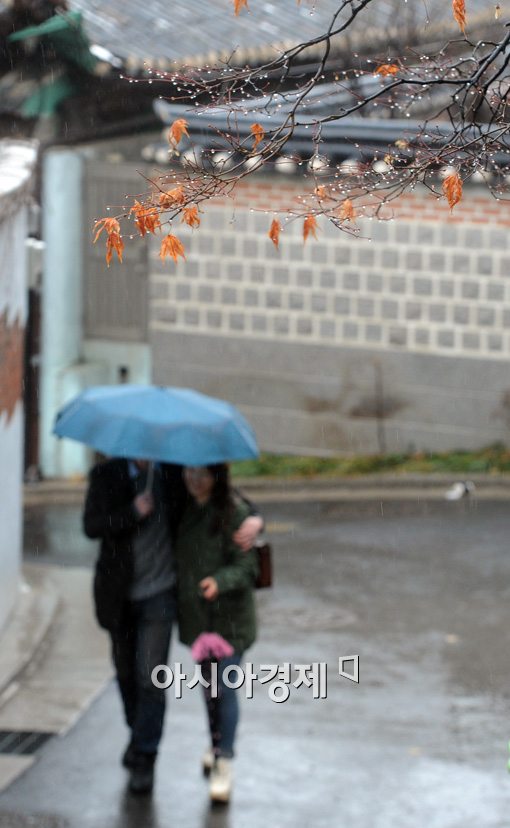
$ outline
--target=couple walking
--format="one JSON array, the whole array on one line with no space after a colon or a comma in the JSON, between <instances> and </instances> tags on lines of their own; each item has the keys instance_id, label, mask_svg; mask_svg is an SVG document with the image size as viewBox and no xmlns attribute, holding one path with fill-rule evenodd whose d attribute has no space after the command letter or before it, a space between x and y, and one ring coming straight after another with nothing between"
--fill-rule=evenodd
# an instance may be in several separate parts
<instances>
[{"instance_id":1,"label":"couple walking","mask_svg":"<svg viewBox=\"0 0 510 828\"><path fill-rule=\"evenodd\" d=\"M238 716L237 692L224 684L221 678L224 668L239 663L243 653L254 641L256 631L253 592L257 566L252 546L264 522L253 507L231 488L226 464L184 468L173 464L153 464L138 460L113 459L96 466L91 472L83 519L86 536L102 540L94 580L94 597L98 623L109 632L115 669L126 720L131 736L121 761L130 772L129 789L134 793L149 793L153 785L155 763L164 723L165 691L152 684L151 673L157 665L167 663L172 627L177 620L181 641L190 646L203 631L216 631L230 643L234 653L219 663L218 733L211 732L211 746L203 757L204 772L209 772L210 799L227 803L232 788L231 767Z\"/></svg>"}]
</instances>

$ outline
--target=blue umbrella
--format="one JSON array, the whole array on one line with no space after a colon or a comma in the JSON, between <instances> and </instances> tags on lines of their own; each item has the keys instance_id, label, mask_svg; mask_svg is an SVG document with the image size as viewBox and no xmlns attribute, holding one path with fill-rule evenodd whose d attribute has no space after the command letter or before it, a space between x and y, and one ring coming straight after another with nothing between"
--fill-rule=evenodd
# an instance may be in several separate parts
<instances>
[{"instance_id":1,"label":"blue umbrella","mask_svg":"<svg viewBox=\"0 0 510 828\"><path fill-rule=\"evenodd\" d=\"M98 386L87 389L61 409L57 416L53 431L57 436L71 438L110 456L144 459L194 466L258 457L258 448L253 430L241 413L230 403L210 397L189 389L130 385Z\"/></svg>"}]
</instances>

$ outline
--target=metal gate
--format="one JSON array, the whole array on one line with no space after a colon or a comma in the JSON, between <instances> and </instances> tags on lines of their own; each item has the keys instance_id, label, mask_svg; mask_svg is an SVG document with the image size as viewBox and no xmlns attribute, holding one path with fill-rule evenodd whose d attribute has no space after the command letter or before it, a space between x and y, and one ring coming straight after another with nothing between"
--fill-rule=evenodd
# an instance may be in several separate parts
<instances>
[{"instance_id":1,"label":"metal gate","mask_svg":"<svg viewBox=\"0 0 510 828\"><path fill-rule=\"evenodd\" d=\"M96 244L92 244L92 229L94 221L108 215L114 216L132 204L133 197L145 190L145 182L137 171L143 165L111 163L87 159L84 166L84 218L85 236L83 249L84 263L83 279L84 335L85 339L104 339L112 341L147 342L148 294L148 246L144 240L139 239L131 241L125 239L124 262L121 266L115 259L108 268L105 261L105 246L102 236Z\"/></svg>"}]
</instances>

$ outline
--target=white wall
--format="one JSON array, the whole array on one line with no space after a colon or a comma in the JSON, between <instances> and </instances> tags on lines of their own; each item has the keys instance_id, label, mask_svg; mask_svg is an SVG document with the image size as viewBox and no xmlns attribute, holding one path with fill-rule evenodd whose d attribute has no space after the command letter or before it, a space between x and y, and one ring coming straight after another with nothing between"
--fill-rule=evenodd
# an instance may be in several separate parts
<instances>
[{"instance_id":1,"label":"white wall","mask_svg":"<svg viewBox=\"0 0 510 828\"><path fill-rule=\"evenodd\" d=\"M45 153L43 164L43 192L42 196L44 252L41 333L40 412L40 463L43 476L58 476L65 474L62 450L52 433L55 416L60 407L80 390L80 373L69 383L67 375L71 368L80 364L82 357L82 233L82 159L80 153L74 150L56 148ZM77 446L79 464L84 450Z\"/></svg>"},{"instance_id":2,"label":"white wall","mask_svg":"<svg viewBox=\"0 0 510 828\"><path fill-rule=\"evenodd\" d=\"M0 630L4 625L16 601L21 567L22 529L23 415L22 400L23 331L26 318L26 301L25 280L26 266L25 241L27 233L27 201L32 167L35 161L35 149L31 144L24 142L0 142L0 410Z\"/></svg>"},{"instance_id":3,"label":"white wall","mask_svg":"<svg viewBox=\"0 0 510 828\"><path fill-rule=\"evenodd\" d=\"M18 402L14 415L8 424L6 414L0 415L0 490L2 494L0 502L0 632L16 600L21 565L22 533L22 458L23 418L22 406Z\"/></svg>"},{"instance_id":4,"label":"white wall","mask_svg":"<svg viewBox=\"0 0 510 828\"><path fill-rule=\"evenodd\" d=\"M43 166L43 231L44 241L41 375L40 390L40 466L44 477L69 477L86 475L94 455L87 447L71 440L56 438L52 432L56 414L62 406L89 386L101 384L115 384L119 382L119 367L128 368L130 382L147 383L151 380L150 350L148 344L83 339L83 248L91 246L91 226L85 220L83 178L85 149L54 148L46 153ZM106 271L103 278L110 279L110 272ZM106 291L104 302L112 296ZM100 262L104 270L103 256Z\"/></svg>"}]
</instances>

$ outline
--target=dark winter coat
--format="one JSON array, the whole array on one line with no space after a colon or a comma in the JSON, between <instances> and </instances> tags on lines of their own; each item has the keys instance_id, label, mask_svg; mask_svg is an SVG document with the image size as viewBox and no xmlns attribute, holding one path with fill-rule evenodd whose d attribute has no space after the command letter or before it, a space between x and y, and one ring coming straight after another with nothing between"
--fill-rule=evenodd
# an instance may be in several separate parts
<instances>
[{"instance_id":1,"label":"dark winter coat","mask_svg":"<svg viewBox=\"0 0 510 828\"><path fill-rule=\"evenodd\" d=\"M133 553L132 542L134 530L140 520L132 504L136 494L133 480L129 474L129 462L123 459L113 459L93 467L89 477L89 485L83 516L83 525L85 533L89 538L102 540L94 578L94 594L96 614L99 624L106 629L113 629L121 622L133 575ZM166 464L161 466L164 486L164 507L167 511L170 531L174 536L178 521L182 515L187 498L187 494L182 479L182 466Z\"/></svg>"}]
</instances>

